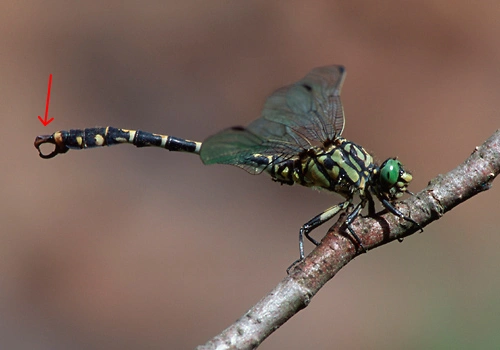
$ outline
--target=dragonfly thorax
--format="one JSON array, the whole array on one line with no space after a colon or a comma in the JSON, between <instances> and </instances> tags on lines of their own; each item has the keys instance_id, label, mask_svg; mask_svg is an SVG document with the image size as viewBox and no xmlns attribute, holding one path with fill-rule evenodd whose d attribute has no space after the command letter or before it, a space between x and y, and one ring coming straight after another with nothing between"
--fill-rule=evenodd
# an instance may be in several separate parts
<instances>
[{"instance_id":1,"label":"dragonfly thorax","mask_svg":"<svg viewBox=\"0 0 500 350\"><path fill-rule=\"evenodd\" d=\"M296 158L283 162L277 162L273 165L269 167L268 171L274 180L288 184L296 183L304 186L324 189L336 192L346 197L351 197L353 193L357 192L364 193L365 189L371 182L371 174L376 168L371 155L362 147L339 137L335 142L323 147L312 147L301 152Z\"/></svg>"},{"instance_id":2,"label":"dragonfly thorax","mask_svg":"<svg viewBox=\"0 0 500 350\"><path fill-rule=\"evenodd\" d=\"M394 158L387 159L380 167L375 164L373 158L363 147L339 137L336 141L325 147L312 147L303 151L296 157L285 161L270 157L265 158L267 164L266 169L275 181L291 185L295 183L303 186L324 189L336 192L350 199L356 191L361 197L365 197L365 190L369 190L377 197L391 202L401 197L407 190L408 185L412 179L411 174L405 170L401 162Z\"/></svg>"}]
</instances>

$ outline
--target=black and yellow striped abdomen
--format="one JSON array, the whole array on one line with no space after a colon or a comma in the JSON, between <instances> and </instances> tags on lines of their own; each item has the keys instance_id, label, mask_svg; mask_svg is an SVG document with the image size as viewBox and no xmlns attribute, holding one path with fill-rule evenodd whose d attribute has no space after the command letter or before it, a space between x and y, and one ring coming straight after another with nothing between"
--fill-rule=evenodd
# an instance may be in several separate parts
<instances>
[{"instance_id":1,"label":"black and yellow striped abdomen","mask_svg":"<svg viewBox=\"0 0 500 350\"><path fill-rule=\"evenodd\" d=\"M38 136L35 140L35 146L38 150L41 158L51 158L58 154L65 153L71 149L83 149L115 145L127 143L132 144L138 147L147 147L151 146L164 148L170 151L178 151L199 154L201 147L201 142L187 140L167 135L156 134L138 130L133 130L110 127L96 127L84 129L74 129L67 131L60 131L56 132L51 135L44 135ZM42 153L40 146L45 143L54 144L56 149L48 154Z\"/></svg>"}]
</instances>

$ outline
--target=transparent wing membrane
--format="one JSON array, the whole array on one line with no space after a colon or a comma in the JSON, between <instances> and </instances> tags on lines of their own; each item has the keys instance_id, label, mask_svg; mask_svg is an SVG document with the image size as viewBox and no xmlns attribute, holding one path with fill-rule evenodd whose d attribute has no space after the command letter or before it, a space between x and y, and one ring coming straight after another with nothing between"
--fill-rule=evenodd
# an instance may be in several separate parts
<instances>
[{"instance_id":1,"label":"transparent wing membrane","mask_svg":"<svg viewBox=\"0 0 500 350\"><path fill-rule=\"evenodd\" d=\"M263 137L252 132L245 128L239 127L235 127L223 131L206 139L202 144L200 156L204 164L228 164L240 167L252 174L259 174L270 164L286 160L296 155L300 150L295 143L291 143L283 142L281 138L279 141L273 141L273 135L267 134ZM264 164L262 160L270 156L273 160Z\"/></svg>"},{"instance_id":2,"label":"transparent wing membrane","mask_svg":"<svg viewBox=\"0 0 500 350\"><path fill-rule=\"evenodd\" d=\"M255 155L261 155L267 157L276 156L274 162L278 162L288 159L304 150L328 141L332 141L341 135L344 125L344 115L340 97L341 89L346 72L342 66L328 66L314 69L304 78L296 83L277 90L268 98L264 106L261 117L253 122L246 128L235 128L227 129L212 136L203 142L200 155L205 164L229 164L241 167L252 173L262 173L262 165L255 167Z\"/></svg>"},{"instance_id":3,"label":"transparent wing membrane","mask_svg":"<svg viewBox=\"0 0 500 350\"><path fill-rule=\"evenodd\" d=\"M305 147L309 146L311 141L317 141L324 142L328 140L333 140L341 135L344 125L344 115L340 97L341 89L345 75L345 69L341 66L328 66L314 69L304 78L296 83L277 90L267 100L263 109L261 120L273 122L287 126L296 136L300 146Z\"/></svg>"}]
</instances>

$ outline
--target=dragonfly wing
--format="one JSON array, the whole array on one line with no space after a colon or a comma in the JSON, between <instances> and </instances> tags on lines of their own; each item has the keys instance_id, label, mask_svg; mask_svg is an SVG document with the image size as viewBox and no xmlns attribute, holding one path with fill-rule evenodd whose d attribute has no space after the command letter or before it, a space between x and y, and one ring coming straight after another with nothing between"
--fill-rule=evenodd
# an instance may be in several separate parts
<instances>
[{"instance_id":1,"label":"dragonfly wing","mask_svg":"<svg viewBox=\"0 0 500 350\"><path fill-rule=\"evenodd\" d=\"M227 129L212 136L203 142L200 153L200 157L205 164L229 164L238 166L253 174L259 174L272 163L276 164L296 156L304 150L310 148L313 144L333 140L341 134L344 126L344 116L340 98L340 93L346 70L341 66L329 66L314 69L304 78L298 82L278 90L267 99L261 117L253 122L246 128L238 127Z\"/></svg>"},{"instance_id":2,"label":"dragonfly wing","mask_svg":"<svg viewBox=\"0 0 500 350\"><path fill-rule=\"evenodd\" d=\"M292 138L299 145L304 148L310 147L313 140L322 142L332 140L341 135L344 127L344 113L340 98L340 94L345 75L345 70L343 66L326 66L314 69L301 80L294 84L278 89L268 98L264 106L261 119L257 120L259 129L262 130L263 120L281 124L287 130L284 140L288 141ZM253 123L248 128L253 132ZM258 131L259 136L262 131Z\"/></svg>"},{"instance_id":3,"label":"dragonfly wing","mask_svg":"<svg viewBox=\"0 0 500 350\"><path fill-rule=\"evenodd\" d=\"M236 127L224 130L206 139L202 144L200 152L200 156L204 164L227 164L239 166L252 174L259 174L268 167L271 163L265 164L262 160L268 160L264 157L273 157L272 163L281 162L297 154L300 150L296 146L290 147L285 143L281 142L274 142L243 127Z\"/></svg>"}]
</instances>

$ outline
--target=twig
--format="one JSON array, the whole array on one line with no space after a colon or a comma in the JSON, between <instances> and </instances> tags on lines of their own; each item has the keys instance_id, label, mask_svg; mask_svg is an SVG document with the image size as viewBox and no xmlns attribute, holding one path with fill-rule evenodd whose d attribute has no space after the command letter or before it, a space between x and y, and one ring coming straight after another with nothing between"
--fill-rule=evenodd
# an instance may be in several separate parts
<instances>
[{"instance_id":1,"label":"twig","mask_svg":"<svg viewBox=\"0 0 500 350\"><path fill-rule=\"evenodd\" d=\"M220 349L255 349L266 338L295 314L309 304L312 298L326 282L336 275L338 271L360 253L355 244L345 234L345 227L342 227L343 220L339 220L321 242L306 259L292 268L289 275L283 280L268 294L233 324L204 345L198 347L199 350ZM457 205L477 194L490 188L493 181L500 171L500 130L497 130L484 144L476 148L468 159L455 169L444 175L440 175L430 182L427 188L398 205L398 209L416 221L423 227L438 219ZM365 247L371 249L415 233L418 229L402 219L389 213L374 217L360 217L350 225L362 240Z\"/></svg>"}]
</instances>

